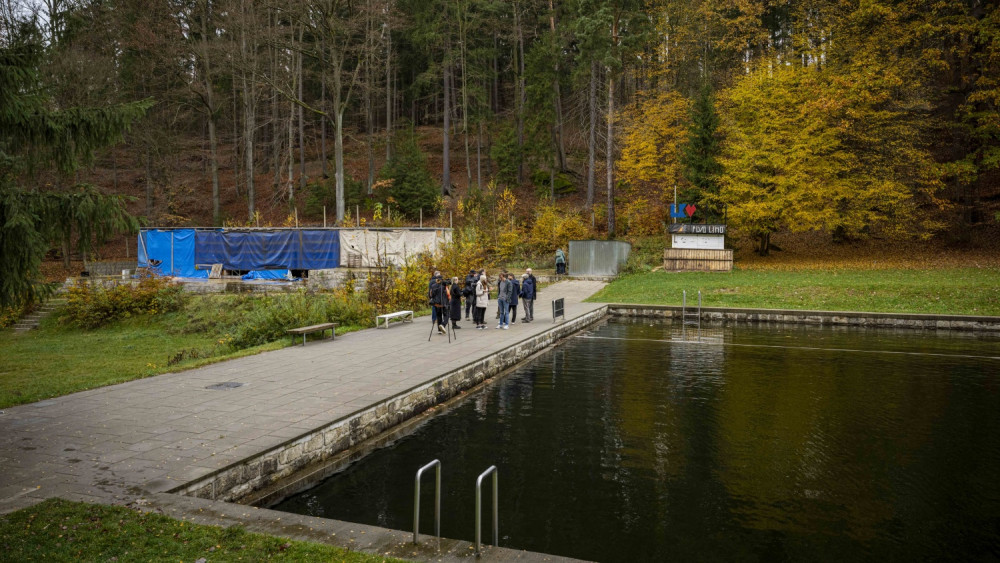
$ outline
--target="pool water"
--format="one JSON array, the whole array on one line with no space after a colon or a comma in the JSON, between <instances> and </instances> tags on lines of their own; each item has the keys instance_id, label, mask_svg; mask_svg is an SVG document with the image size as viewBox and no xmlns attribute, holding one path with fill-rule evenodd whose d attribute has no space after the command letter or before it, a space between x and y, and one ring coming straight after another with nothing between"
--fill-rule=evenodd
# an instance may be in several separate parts
<instances>
[{"instance_id":1,"label":"pool water","mask_svg":"<svg viewBox=\"0 0 1000 563\"><path fill-rule=\"evenodd\" d=\"M1000 558L1000 339L999 335L793 326L706 326L700 330L670 322L609 320L563 342L384 449L380 449L314 488L281 502L276 509L412 531L413 480L417 468L433 459L442 460L442 536L472 541L474 534L474 485L477 476L490 465L498 466L501 546L599 561L731 560L979 560ZM433 470L423 484L422 533L433 533ZM490 487L484 486L483 542L490 542Z\"/></svg>"}]
</instances>

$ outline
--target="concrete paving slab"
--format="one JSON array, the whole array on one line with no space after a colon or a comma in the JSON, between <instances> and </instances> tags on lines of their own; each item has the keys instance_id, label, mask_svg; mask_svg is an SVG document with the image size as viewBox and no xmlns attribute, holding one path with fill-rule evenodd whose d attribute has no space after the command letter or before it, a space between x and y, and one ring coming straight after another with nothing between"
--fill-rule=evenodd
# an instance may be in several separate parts
<instances>
[{"instance_id":1,"label":"concrete paving slab","mask_svg":"<svg viewBox=\"0 0 1000 563\"><path fill-rule=\"evenodd\" d=\"M553 328L549 300L564 297L567 321L592 312L603 306L582 301L603 287L602 281L564 281L542 289L535 305L536 319L533 323L513 323L509 330L494 330L493 310L487 312L488 329L479 331L468 321L450 343L445 335L432 334L429 319L342 335L334 341L319 341L177 373L166 374L11 408L0 417L0 513L23 508L50 496L79 497L110 503L132 503L151 495L158 499L174 496L158 494L269 449L453 371ZM231 381L245 384L228 390L206 389L208 385Z\"/></svg>"}]
</instances>

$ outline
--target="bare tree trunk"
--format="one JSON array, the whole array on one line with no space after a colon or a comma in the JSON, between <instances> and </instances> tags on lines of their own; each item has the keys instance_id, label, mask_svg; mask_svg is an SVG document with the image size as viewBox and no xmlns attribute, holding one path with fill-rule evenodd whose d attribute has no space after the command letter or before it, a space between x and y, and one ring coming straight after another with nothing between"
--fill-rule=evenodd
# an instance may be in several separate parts
<instances>
[{"instance_id":1,"label":"bare tree trunk","mask_svg":"<svg viewBox=\"0 0 1000 563\"><path fill-rule=\"evenodd\" d=\"M374 19L373 14L374 10L370 8L366 11L366 36L365 40L366 46L364 55L365 88L364 101L366 122L365 123L367 159L368 163L367 193L371 195L375 178L374 136L375 132L374 106L372 97L374 92L373 60L374 54Z\"/></svg>"},{"instance_id":2,"label":"bare tree trunk","mask_svg":"<svg viewBox=\"0 0 1000 563\"><path fill-rule=\"evenodd\" d=\"M563 117L561 98L561 88L559 79L560 71L560 66L558 56L558 38L556 34L556 27L555 12L553 0L549 0L550 18L550 28L552 35L552 40L555 44L556 61L554 67L555 72L553 83L555 122L553 125L553 132L558 171L567 170L565 146L562 127Z\"/></svg>"},{"instance_id":3,"label":"bare tree trunk","mask_svg":"<svg viewBox=\"0 0 1000 563\"><path fill-rule=\"evenodd\" d=\"M326 98L326 67L325 62L326 58L325 51L325 38L320 43L321 54L320 52L321 80L321 109L324 113L321 116L320 122L321 136L321 175L324 179L328 177L327 164L327 151L326 128L327 115Z\"/></svg>"},{"instance_id":4,"label":"bare tree trunk","mask_svg":"<svg viewBox=\"0 0 1000 563\"><path fill-rule=\"evenodd\" d=\"M450 125L450 88L448 56L446 52L443 70L444 110L443 113L443 161L442 184L442 194L449 195L451 183L450 176L450 149L449 145Z\"/></svg>"},{"instance_id":5,"label":"bare tree trunk","mask_svg":"<svg viewBox=\"0 0 1000 563\"><path fill-rule=\"evenodd\" d=\"M613 128L614 118L614 95L615 85L613 73L609 67L608 72L608 102L607 125L606 163L607 171L607 203L608 225L608 238L614 238L615 234L614 182L613 169L613 146L614 132Z\"/></svg>"},{"instance_id":6,"label":"bare tree trunk","mask_svg":"<svg viewBox=\"0 0 1000 563\"><path fill-rule=\"evenodd\" d=\"M241 29L241 56L244 67L241 73L241 81L243 100L243 142L247 191L248 215L251 219L255 214L255 188L254 175L255 169L254 154L254 141L256 125L256 57L251 55L256 51L254 47L248 44L247 32L246 28L253 17L252 3L248 14L245 2L242 12L247 19ZM250 66L249 75L246 66Z\"/></svg>"},{"instance_id":7,"label":"bare tree trunk","mask_svg":"<svg viewBox=\"0 0 1000 563\"><path fill-rule=\"evenodd\" d=\"M299 49L297 65L298 99L300 103L297 107L298 113L298 133L299 151L300 171L299 186L300 190L304 190L307 181L306 170L306 146L304 134L304 111L301 103L304 103L303 90L303 61L302 46L304 34L304 24L300 27L299 36ZM294 203L294 194L290 194L290 198Z\"/></svg>"},{"instance_id":8,"label":"bare tree trunk","mask_svg":"<svg viewBox=\"0 0 1000 563\"><path fill-rule=\"evenodd\" d=\"M391 49L391 28L389 25L387 15L386 30L386 79L386 123L385 127L386 135L386 162L390 161L392 149L391 146L392 136L393 110L394 106L393 101L393 94L391 56L392 52ZM391 1L388 7L391 8Z\"/></svg>"},{"instance_id":9,"label":"bare tree trunk","mask_svg":"<svg viewBox=\"0 0 1000 563\"><path fill-rule=\"evenodd\" d=\"M145 188L145 200L146 214L147 218L152 218L153 214L154 196L154 187L152 175L152 156L151 149L147 147L146 151L145 168L146 175Z\"/></svg>"},{"instance_id":10,"label":"bare tree trunk","mask_svg":"<svg viewBox=\"0 0 1000 563\"><path fill-rule=\"evenodd\" d=\"M597 126L597 100L598 64L596 60L592 60L591 65L591 69L589 99L589 125L588 148L587 194L586 204L588 208L592 208L594 203L595 181L596 130Z\"/></svg>"},{"instance_id":11,"label":"bare tree trunk","mask_svg":"<svg viewBox=\"0 0 1000 563\"><path fill-rule=\"evenodd\" d=\"M526 101L525 82L524 43L519 10L519 6L516 2L514 6L515 14L515 24L517 40L517 44L515 47L515 55L518 60L517 68L518 76L516 85L517 107L517 127L518 161L517 180L519 184L524 183L524 165L522 156L524 143L524 113Z\"/></svg>"},{"instance_id":12,"label":"bare tree trunk","mask_svg":"<svg viewBox=\"0 0 1000 563\"><path fill-rule=\"evenodd\" d=\"M467 181L466 185L471 187L472 181L472 177L468 121L469 108L467 87L468 79L468 73L466 53L467 49L467 34L465 17L465 13L459 12L458 16L460 40L460 54L462 78L461 92L462 96L462 126L464 142Z\"/></svg>"}]
</instances>

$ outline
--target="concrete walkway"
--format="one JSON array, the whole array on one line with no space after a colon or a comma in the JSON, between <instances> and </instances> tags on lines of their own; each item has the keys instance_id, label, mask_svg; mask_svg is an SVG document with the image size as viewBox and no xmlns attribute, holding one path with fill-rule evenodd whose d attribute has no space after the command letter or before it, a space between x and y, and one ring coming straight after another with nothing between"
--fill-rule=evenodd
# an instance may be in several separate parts
<instances>
[{"instance_id":1,"label":"concrete walkway","mask_svg":"<svg viewBox=\"0 0 1000 563\"><path fill-rule=\"evenodd\" d=\"M604 285L595 281L564 281L541 290L534 324L514 323L509 330L496 330L492 305L487 315L491 327L480 332L464 321L455 341L449 344L446 336L434 334L428 343L431 326L427 317L408 324L395 324L388 329L371 329L338 337L335 341L318 341L178 373L162 375L7 409L0 417L0 514L55 496L102 503L126 503L168 491L334 421L422 383L431 381L474 360L490 355L552 328L551 299L565 297L567 320L597 310L601 305L581 302ZM216 390L206 387L227 382L243 383L239 388Z\"/></svg>"}]
</instances>

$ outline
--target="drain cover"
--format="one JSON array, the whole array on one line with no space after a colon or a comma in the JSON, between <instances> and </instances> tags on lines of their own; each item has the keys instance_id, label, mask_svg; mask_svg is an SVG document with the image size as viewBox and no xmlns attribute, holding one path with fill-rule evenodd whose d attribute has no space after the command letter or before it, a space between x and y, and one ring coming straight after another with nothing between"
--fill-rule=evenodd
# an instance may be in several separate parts
<instances>
[{"instance_id":1,"label":"drain cover","mask_svg":"<svg viewBox=\"0 0 1000 563\"><path fill-rule=\"evenodd\" d=\"M206 389L219 390L223 390L236 388L240 387L244 385L244 383L234 382L223 382L207 386Z\"/></svg>"}]
</instances>

